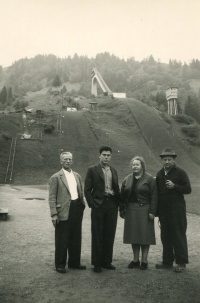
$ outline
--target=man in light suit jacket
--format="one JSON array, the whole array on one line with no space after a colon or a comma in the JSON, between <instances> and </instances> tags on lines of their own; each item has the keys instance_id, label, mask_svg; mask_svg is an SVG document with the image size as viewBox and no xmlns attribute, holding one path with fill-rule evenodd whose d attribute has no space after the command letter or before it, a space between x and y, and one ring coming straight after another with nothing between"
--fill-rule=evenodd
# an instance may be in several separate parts
<instances>
[{"instance_id":1,"label":"man in light suit jacket","mask_svg":"<svg viewBox=\"0 0 200 303\"><path fill-rule=\"evenodd\" d=\"M55 263L56 271L60 273L66 273L67 253L68 255L68 267L75 269L86 269L86 266L81 265L80 261L81 257L82 220L85 206L80 175L72 170L71 168L73 161L73 155L69 152L63 152L60 156L60 160L62 167L60 171L51 176L49 183L50 184L49 191L49 203L52 220L55 230Z\"/></svg>"},{"instance_id":2,"label":"man in light suit jacket","mask_svg":"<svg viewBox=\"0 0 200 303\"><path fill-rule=\"evenodd\" d=\"M94 265L94 272L100 273L102 268L113 270L116 268L112 263L114 239L116 230L118 213L118 208L121 203L120 192L119 194L118 176L116 170L109 165L111 159L112 149L108 146L102 146L99 151L100 164L92 166L88 169L85 181L85 195L88 205L91 209L92 237L92 265Z\"/></svg>"}]
</instances>

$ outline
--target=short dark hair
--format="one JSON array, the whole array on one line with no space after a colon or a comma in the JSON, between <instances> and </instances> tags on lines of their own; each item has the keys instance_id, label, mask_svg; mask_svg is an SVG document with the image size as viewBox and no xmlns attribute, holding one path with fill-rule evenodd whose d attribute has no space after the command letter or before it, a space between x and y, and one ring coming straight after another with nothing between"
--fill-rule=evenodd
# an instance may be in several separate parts
<instances>
[{"instance_id":1,"label":"short dark hair","mask_svg":"<svg viewBox=\"0 0 200 303\"><path fill-rule=\"evenodd\" d=\"M100 147L99 151L100 155L103 151L110 151L112 154L112 148L110 146L104 145Z\"/></svg>"}]
</instances>

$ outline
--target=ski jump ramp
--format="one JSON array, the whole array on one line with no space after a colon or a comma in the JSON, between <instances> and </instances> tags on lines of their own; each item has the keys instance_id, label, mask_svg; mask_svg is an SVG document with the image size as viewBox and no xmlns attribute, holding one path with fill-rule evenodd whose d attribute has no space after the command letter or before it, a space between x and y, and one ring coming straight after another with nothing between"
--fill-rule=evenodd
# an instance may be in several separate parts
<instances>
[{"instance_id":1,"label":"ski jump ramp","mask_svg":"<svg viewBox=\"0 0 200 303\"><path fill-rule=\"evenodd\" d=\"M115 98L126 98L126 93L113 93L107 85L104 80L100 73L97 69L98 68L93 68L92 71L91 77L92 79L91 94L97 97L98 96L97 85L98 83L101 88L104 94L107 95L113 96Z\"/></svg>"}]
</instances>

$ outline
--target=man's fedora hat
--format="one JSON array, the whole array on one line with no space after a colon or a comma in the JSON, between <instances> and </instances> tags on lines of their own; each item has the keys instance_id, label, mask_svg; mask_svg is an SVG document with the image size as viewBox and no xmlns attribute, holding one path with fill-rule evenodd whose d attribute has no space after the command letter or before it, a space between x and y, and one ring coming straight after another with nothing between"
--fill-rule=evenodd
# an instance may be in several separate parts
<instances>
[{"instance_id":1,"label":"man's fedora hat","mask_svg":"<svg viewBox=\"0 0 200 303\"><path fill-rule=\"evenodd\" d=\"M161 158L167 156L177 157L176 153L175 152L172 148L168 147L166 147L166 149L165 147L160 155Z\"/></svg>"}]
</instances>

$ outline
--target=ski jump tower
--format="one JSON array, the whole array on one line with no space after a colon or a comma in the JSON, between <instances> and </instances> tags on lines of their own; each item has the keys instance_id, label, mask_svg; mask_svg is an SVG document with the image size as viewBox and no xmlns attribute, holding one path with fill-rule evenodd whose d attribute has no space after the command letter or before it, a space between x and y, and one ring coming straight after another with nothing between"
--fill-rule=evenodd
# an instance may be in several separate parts
<instances>
[{"instance_id":1,"label":"ski jump tower","mask_svg":"<svg viewBox=\"0 0 200 303\"><path fill-rule=\"evenodd\" d=\"M101 75L97 69L98 68L94 68L92 69L92 73L91 75L92 81L91 94L97 97L98 94L97 89L97 83L99 84L102 90L105 95L113 95L113 93L107 85L103 79Z\"/></svg>"},{"instance_id":2,"label":"ski jump tower","mask_svg":"<svg viewBox=\"0 0 200 303\"><path fill-rule=\"evenodd\" d=\"M178 114L177 105L178 92L178 88L176 87L171 87L166 90L166 97L168 104L168 114L171 115L176 115Z\"/></svg>"}]
</instances>

